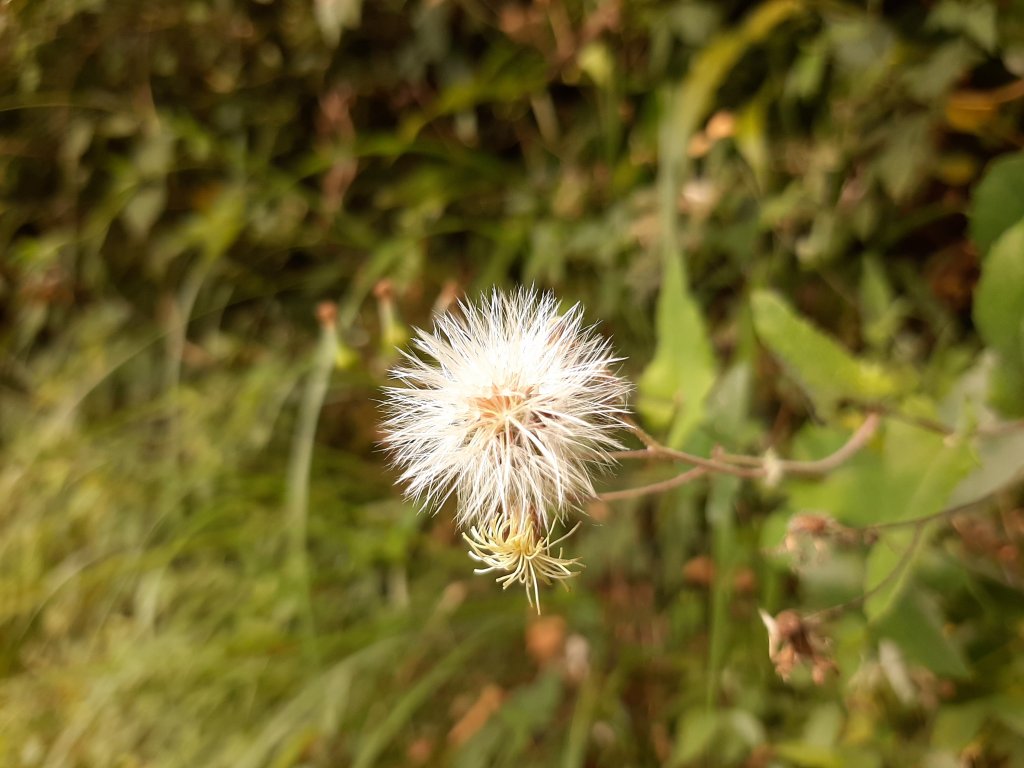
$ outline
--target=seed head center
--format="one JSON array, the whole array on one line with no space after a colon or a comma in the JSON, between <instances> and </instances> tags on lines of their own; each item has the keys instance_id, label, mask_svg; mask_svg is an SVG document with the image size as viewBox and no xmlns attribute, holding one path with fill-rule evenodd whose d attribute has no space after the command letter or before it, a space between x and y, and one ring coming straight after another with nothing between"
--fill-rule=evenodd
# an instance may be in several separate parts
<instances>
[{"instance_id":1,"label":"seed head center","mask_svg":"<svg viewBox=\"0 0 1024 768\"><path fill-rule=\"evenodd\" d=\"M528 391L524 392L492 385L492 390L489 394L473 398L472 403L477 412L480 421L489 422L497 426L503 426L512 418L523 411L529 400L532 393Z\"/></svg>"}]
</instances>

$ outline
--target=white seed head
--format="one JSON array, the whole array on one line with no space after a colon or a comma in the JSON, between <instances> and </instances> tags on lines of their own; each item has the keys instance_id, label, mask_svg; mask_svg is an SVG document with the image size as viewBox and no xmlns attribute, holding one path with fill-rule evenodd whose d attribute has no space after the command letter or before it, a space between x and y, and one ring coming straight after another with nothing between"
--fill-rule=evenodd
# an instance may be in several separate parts
<instances>
[{"instance_id":1,"label":"white seed head","mask_svg":"<svg viewBox=\"0 0 1024 768\"><path fill-rule=\"evenodd\" d=\"M403 353L405 361L390 373L399 385L386 388L384 440L399 468L408 496L435 510L452 495L457 503L457 523L483 530L526 509L534 510L539 524L546 531L551 522L593 495L592 472L611 463L608 452L620 447L614 435L622 426L629 385L612 370L619 359L614 357L609 343L583 324L580 304L559 316L554 296L523 288L510 294L494 291L477 304L459 303L461 313L439 316L432 332L418 330L412 345L420 356Z\"/></svg>"},{"instance_id":2,"label":"white seed head","mask_svg":"<svg viewBox=\"0 0 1024 768\"><path fill-rule=\"evenodd\" d=\"M539 583L549 584L553 581L563 581L577 574L578 560L564 558L560 549L557 556L551 554L552 548L575 532L580 523L558 539L551 541L551 534L540 534L533 514L518 514L505 519L497 519L483 529L473 526L463 536L470 547L470 557L486 567L475 569L477 575L497 571L503 573L495 579L505 589L516 583L523 585L529 602L540 614Z\"/></svg>"}]
</instances>

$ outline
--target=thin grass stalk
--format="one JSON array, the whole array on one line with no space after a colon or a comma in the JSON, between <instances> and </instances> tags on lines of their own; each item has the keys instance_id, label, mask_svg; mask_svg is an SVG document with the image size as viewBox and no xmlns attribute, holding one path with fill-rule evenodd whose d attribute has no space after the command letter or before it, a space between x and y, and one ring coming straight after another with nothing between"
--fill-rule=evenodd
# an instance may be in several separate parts
<instances>
[{"instance_id":1,"label":"thin grass stalk","mask_svg":"<svg viewBox=\"0 0 1024 768\"><path fill-rule=\"evenodd\" d=\"M303 647L309 661L319 666L320 658L315 620L312 605L307 544L310 475L316 431L320 413L325 399L336 354L338 338L335 324L332 317L330 322L322 322L320 341L304 386L290 454L286 490L286 525L287 547L286 572L292 585L299 593L302 606L304 630Z\"/></svg>"}]
</instances>

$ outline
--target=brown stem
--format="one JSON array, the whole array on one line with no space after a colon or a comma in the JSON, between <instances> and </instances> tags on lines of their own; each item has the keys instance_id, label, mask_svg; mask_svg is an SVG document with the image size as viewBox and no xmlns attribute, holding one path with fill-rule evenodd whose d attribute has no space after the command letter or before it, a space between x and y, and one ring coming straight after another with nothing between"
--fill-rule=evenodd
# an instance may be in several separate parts
<instances>
[{"instance_id":1,"label":"brown stem","mask_svg":"<svg viewBox=\"0 0 1024 768\"><path fill-rule=\"evenodd\" d=\"M852 529L867 533L906 527L913 527L914 535L905 552L905 557L877 584L869 590L847 601L830 606L808 614L804 618L816 620L831 619L850 608L857 607L885 588L904 573L929 524L941 519L950 518L954 515L980 506L999 491L998 490L979 499L947 508L935 513L907 520L876 524L862 529Z\"/></svg>"},{"instance_id":2,"label":"brown stem","mask_svg":"<svg viewBox=\"0 0 1024 768\"><path fill-rule=\"evenodd\" d=\"M956 434L957 430L937 420L916 416L909 415L887 406L879 406L878 411L883 415L902 422L907 423L932 432L948 436ZM987 425L979 425L974 432L977 436L995 436L1019 430L1024 429L1024 418Z\"/></svg>"},{"instance_id":3,"label":"brown stem","mask_svg":"<svg viewBox=\"0 0 1024 768\"><path fill-rule=\"evenodd\" d=\"M864 448L877 431L881 423L881 416L876 412L870 412L860 426L851 436L846 443L829 456L813 461L780 461L779 465L784 473L807 475L825 474L837 468L850 459L863 448Z\"/></svg>"},{"instance_id":4,"label":"brown stem","mask_svg":"<svg viewBox=\"0 0 1024 768\"><path fill-rule=\"evenodd\" d=\"M904 552L904 556L886 576L869 590L849 600L807 614L804 618L810 620L821 621L833 618L850 608L857 607L865 603L869 599L880 592L904 574L908 568L928 523L932 518L917 519L915 522L913 538Z\"/></svg>"},{"instance_id":5,"label":"brown stem","mask_svg":"<svg viewBox=\"0 0 1024 768\"><path fill-rule=\"evenodd\" d=\"M707 474L709 470L702 467L695 467L681 474L671 478L644 486L603 493L596 497L602 501L613 501L630 498L634 498L642 496L666 491L685 484Z\"/></svg>"},{"instance_id":6,"label":"brown stem","mask_svg":"<svg viewBox=\"0 0 1024 768\"><path fill-rule=\"evenodd\" d=\"M847 461L864 448L877 431L881 423L880 413L872 411L844 444L831 455L812 461L798 461L776 460L746 456L735 456L716 452L715 458L706 458L664 446L633 421L628 424L647 448L639 450L618 451L611 455L616 458L625 459L642 458L669 459L684 462L708 471L750 479L765 478L772 474L820 475L832 471Z\"/></svg>"},{"instance_id":7,"label":"brown stem","mask_svg":"<svg viewBox=\"0 0 1024 768\"><path fill-rule=\"evenodd\" d=\"M761 467L750 469L746 469L723 462L717 461L667 447L661 444L633 421L628 423L640 440L647 446L646 450L640 452L620 452L614 455L618 458L624 458L631 457L636 454L653 458L664 458L676 460L712 471L744 478L757 478L765 476L765 470Z\"/></svg>"},{"instance_id":8,"label":"brown stem","mask_svg":"<svg viewBox=\"0 0 1024 768\"><path fill-rule=\"evenodd\" d=\"M763 459L764 458L760 457L736 454L732 454L726 451L720 446L716 446L712 453L712 457L716 460L734 464L741 466L749 466L758 467L762 465Z\"/></svg>"}]
</instances>

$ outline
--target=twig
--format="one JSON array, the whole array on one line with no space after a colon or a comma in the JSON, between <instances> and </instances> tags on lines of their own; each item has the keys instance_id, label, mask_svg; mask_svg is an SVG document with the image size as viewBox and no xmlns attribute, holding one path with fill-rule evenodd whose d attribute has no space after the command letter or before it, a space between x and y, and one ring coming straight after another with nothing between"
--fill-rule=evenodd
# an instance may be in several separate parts
<instances>
[{"instance_id":1,"label":"twig","mask_svg":"<svg viewBox=\"0 0 1024 768\"><path fill-rule=\"evenodd\" d=\"M876 412L872 411L867 416L862 424L851 436L846 443L829 456L813 461L779 461L778 465L784 473L808 475L824 474L834 470L850 459L863 448L864 448L877 431L881 423L881 416Z\"/></svg>"},{"instance_id":2,"label":"twig","mask_svg":"<svg viewBox=\"0 0 1024 768\"><path fill-rule=\"evenodd\" d=\"M886 588L905 573L910 564L914 553L921 542L921 538L929 522L933 520L934 516L915 520L913 537L904 551L903 556L893 569L880 581L870 589L851 599L807 614L804 618L809 620L820 621L835 617L850 608L859 606Z\"/></svg>"},{"instance_id":3,"label":"twig","mask_svg":"<svg viewBox=\"0 0 1024 768\"><path fill-rule=\"evenodd\" d=\"M784 474L812 475L827 474L849 460L867 445L882 423L880 413L872 411L844 444L830 455L813 461L780 460L767 457L742 456L717 453L711 459L670 448L659 443L656 439L633 422L628 423L637 436L645 445L645 449L620 451L611 454L616 459L668 459L680 461L713 472L749 479L765 478Z\"/></svg>"},{"instance_id":4,"label":"twig","mask_svg":"<svg viewBox=\"0 0 1024 768\"><path fill-rule=\"evenodd\" d=\"M935 513L907 520L876 524L860 529L847 529L865 533L908 527L914 527L914 534L904 553L904 557L900 561L880 582L864 593L846 601L807 614L804 618L815 620L829 619L850 608L859 606L888 586L903 574L908 566L915 550L919 545L925 531L931 523L950 518L955 515L979 506L1003 489L999 489L978 499L946 508Z\"/></svg>"},{"instance_id":5,"label":"twig","mask_svg":"<svg viewBox=\"0 0 1024 768\"><path fill-rule=\"evenodd\" d=\"M937 420L923 417L909 415L887 406L878 406L878 411L883 415L918 427L935 433L950 436L956 434L957 430ZM1010 421L999 422L992 424L977 426L974 431L975 435L984 437L995 436L1019 430L1024 429L1024 418Z\"/></svg>"},{"instance_id":6,"label":"twig","mask_svg":"<svg viewBox=\"0 0 1024 768\"><path fill-rule=\"evenodd\" d=\"M727 453L721 446L716 446L712 452L712 458L719 461L723 461L741 466L747 466L760 467L763 463L763 457Z\"/></svg>"},{"instance_id":7,"label":"twig","mask_svg":"<svg viewBox=\"0 0 1024 768\"><path fill-rule=\"evenodd\" d=\"M685 484L707 474L710 471L702 467L695 467L681 474L671 478L644 486L608 492L598 495L598 499L602 501L612 501L643 496L666 491Z\"/></svg>"},{"instance_id":8,"label":"twig","mask_svg":"<svg viewBox=\"0 0 1024 768\"><path fill-rule=\"evenodd\" d=\"M722 462L670 448L661 444L634 422L630 421L629 425L638 437L647 447L642 451L618 452L612 455L617 458L644 457L666 458L681 461L710 471L733 475L744 478L757 478L765 476L764 468L746 469Z\"/></svg>"}]
</instances>

